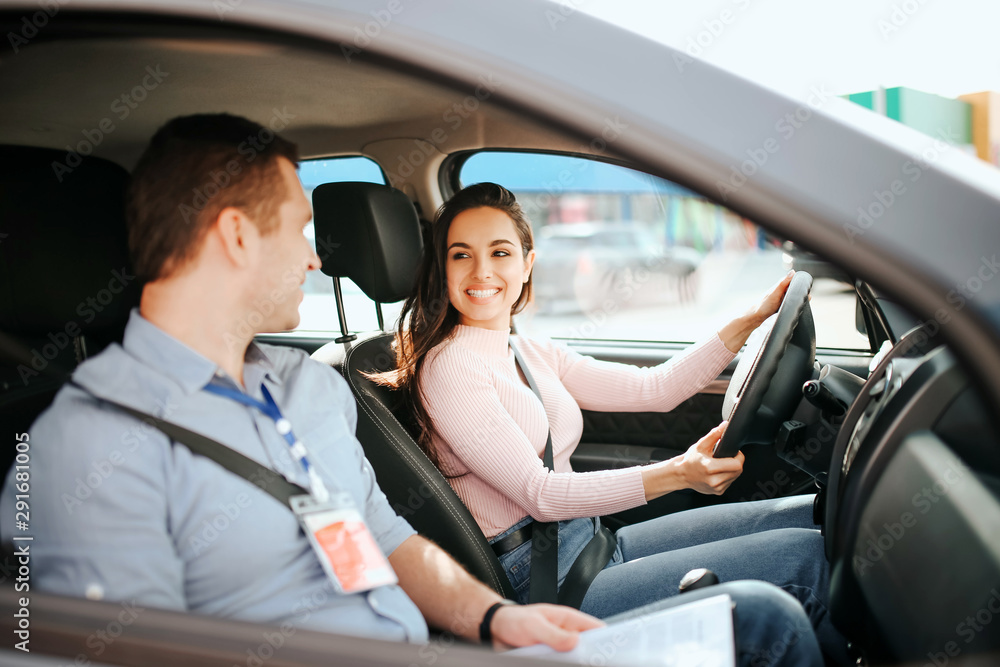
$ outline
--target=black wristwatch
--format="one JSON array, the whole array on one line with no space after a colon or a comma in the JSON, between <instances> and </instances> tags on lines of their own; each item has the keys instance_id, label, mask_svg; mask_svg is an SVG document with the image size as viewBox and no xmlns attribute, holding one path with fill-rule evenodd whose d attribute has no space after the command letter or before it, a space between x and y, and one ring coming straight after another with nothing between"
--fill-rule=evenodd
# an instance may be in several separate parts
<instances>
[{"instance_id":1,"label":"black wristwatch","mask_svg":"<svg viewBox=\"0 0 1000 667\"><path fill-rule=\"evenodd\" d=\"M496 612L503 606L518 604L511 600L504 599L491 605L485 613L479 628L480 643L488 645L492 643L492 638L491 623Z\"/></svg>"}]
</instances>

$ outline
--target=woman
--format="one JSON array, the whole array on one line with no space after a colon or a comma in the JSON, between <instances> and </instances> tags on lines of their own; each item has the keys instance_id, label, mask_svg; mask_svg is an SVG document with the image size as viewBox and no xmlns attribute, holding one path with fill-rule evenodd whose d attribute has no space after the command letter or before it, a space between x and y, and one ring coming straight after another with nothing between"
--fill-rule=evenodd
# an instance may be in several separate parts
<instances>
[{"instance_id":1,"label":"woman","mask_svg":"<svg viewBox=\"0 0 1000 667\"><path fill-rule=\"evenodd\" d=\"M511 193L497 184L483 183L464 188L440 209L420 266L415 291L403 305L397 337L397 371L383 379L402 388L421 428L420 443L468 507L488 539L495 543L533 521L559 521L559 584L580 552L596 531L596 516L633 508L672 491L687 488L720 495L742 471L743 453L729 460L711 457L726 424L716 427L681 456L660 463L615 470L574 474L568 460L582 433L581 409L613 411L668 411L701 389L728 365L754 328L777 310L791 277L787 275L754 310L723 327L718 335L652 370L597 361L552 343L510 335L511 319L531 298L531 271L535 256L530 225ZM812 523L811 496L696 509L619 529L615 554L590 587L580 609L601 618L675 594L682 575L696 567L713 569L723 581L761 579L777 584L800 600L811 618L825 652L840 656L844 643L828 620L825 605L828 583L822 538ZM521 603L527 600L530 540L499 556ZM540 390L541 403L518 372L509 342L513 339ZM540 457L551 429L555 471L545 468Z\"/></svg>"}]
</instances>

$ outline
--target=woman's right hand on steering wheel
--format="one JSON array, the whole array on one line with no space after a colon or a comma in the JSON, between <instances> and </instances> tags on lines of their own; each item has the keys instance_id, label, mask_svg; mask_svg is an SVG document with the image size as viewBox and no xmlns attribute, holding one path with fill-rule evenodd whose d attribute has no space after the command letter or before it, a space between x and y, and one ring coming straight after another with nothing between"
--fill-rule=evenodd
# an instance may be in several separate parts
<instances>
[{"instance_id":1,"label":"woman's right hand on steering wheel","mask_svg":"<svg viewBox=\"0 0 1000 667\"><path fill-rule=\"evenodd\" d=\"M643 468L643 480L646 499L648 501L672 491L689 488L701 493L711 495L721 495L742 472L745 458L742 452L731 458L714 458L713 454L715 447L726 430L727 422L723 422L690 447L683 455Z\"/></svg>"}]
</instances>

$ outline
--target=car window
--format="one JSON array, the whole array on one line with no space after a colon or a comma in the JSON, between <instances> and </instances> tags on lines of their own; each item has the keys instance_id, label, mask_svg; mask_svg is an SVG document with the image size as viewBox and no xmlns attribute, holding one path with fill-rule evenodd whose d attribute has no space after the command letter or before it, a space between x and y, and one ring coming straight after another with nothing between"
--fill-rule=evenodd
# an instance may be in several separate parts
<instances>
[{"instance_id":1,"label":"car window","mask_svg":"<svg viewBox=\"0 0 1000 667\"><path fill-rule=\"evenodd\" d=\"M856 297L849 278L812 255L782 243L736 213L674 183L632 169L575 156L541 153L482 151L467 157L458 171L460 187L489 180L512 190L531 221L537 242L533 303L515 320L519 330L534 335L591 339L694 342L707 338L730 319L751 307L791 268L808 270L815 278L811 303L817 329L817 345L830 348L869 349L868 339L855 326Z\"/></svg>"},{"instance_id":2,"label":"car window","mask_svg":"<svg viewBox=\"0 0 1000 667\"><path fill-rule=\"evenodd\" d=\"M361 156L348 156L300 161L298 169L299 179L311 204L313 190L321 184L353 181L386 184L386 178L380 166L369 158ZM301 318L297 331L339 332L340 328L331 278L320 271L313 271L308 274L303 289L305 296L299 310ZM343 278L340 283L349 325L352 330L373 330L377 328L377 318L373 302L349 279ZM389 304L384 307L387 322L393 322L402 304ZM316 241L313 223L309 222L304 232L315 247Z\"/></svg>"}]
</instances>

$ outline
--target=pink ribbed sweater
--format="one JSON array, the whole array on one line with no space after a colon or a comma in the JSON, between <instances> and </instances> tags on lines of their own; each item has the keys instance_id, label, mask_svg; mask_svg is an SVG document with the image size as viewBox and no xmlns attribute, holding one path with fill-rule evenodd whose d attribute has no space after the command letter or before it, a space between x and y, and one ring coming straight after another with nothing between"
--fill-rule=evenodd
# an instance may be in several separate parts
<instances>
[{"instance_id":1,"label":"pink ribbed sweater","mask_svg":"<svg viewBox=\"0 0 1000 667\"><path fill-rule=\"evenodd\" d=\"M583 431L581 409L624 412L669 411L715 378L734 357L717 336L694 346L665 364L649 368L598 361L548 341L514 337L539 388L545 408L520 377L508 342L509 332L459 325L453 337L431 350L424 365L421 386L424 404L439 434L435 442L442 468L449 475L469 473L449 480L488 538L502 532L527 515L544 522L611 513L646 504L640 467L574 474L569 459ZM552 434L555 472L545 470L541 460L549 428Z\"/></svg>"}]
</instances>

